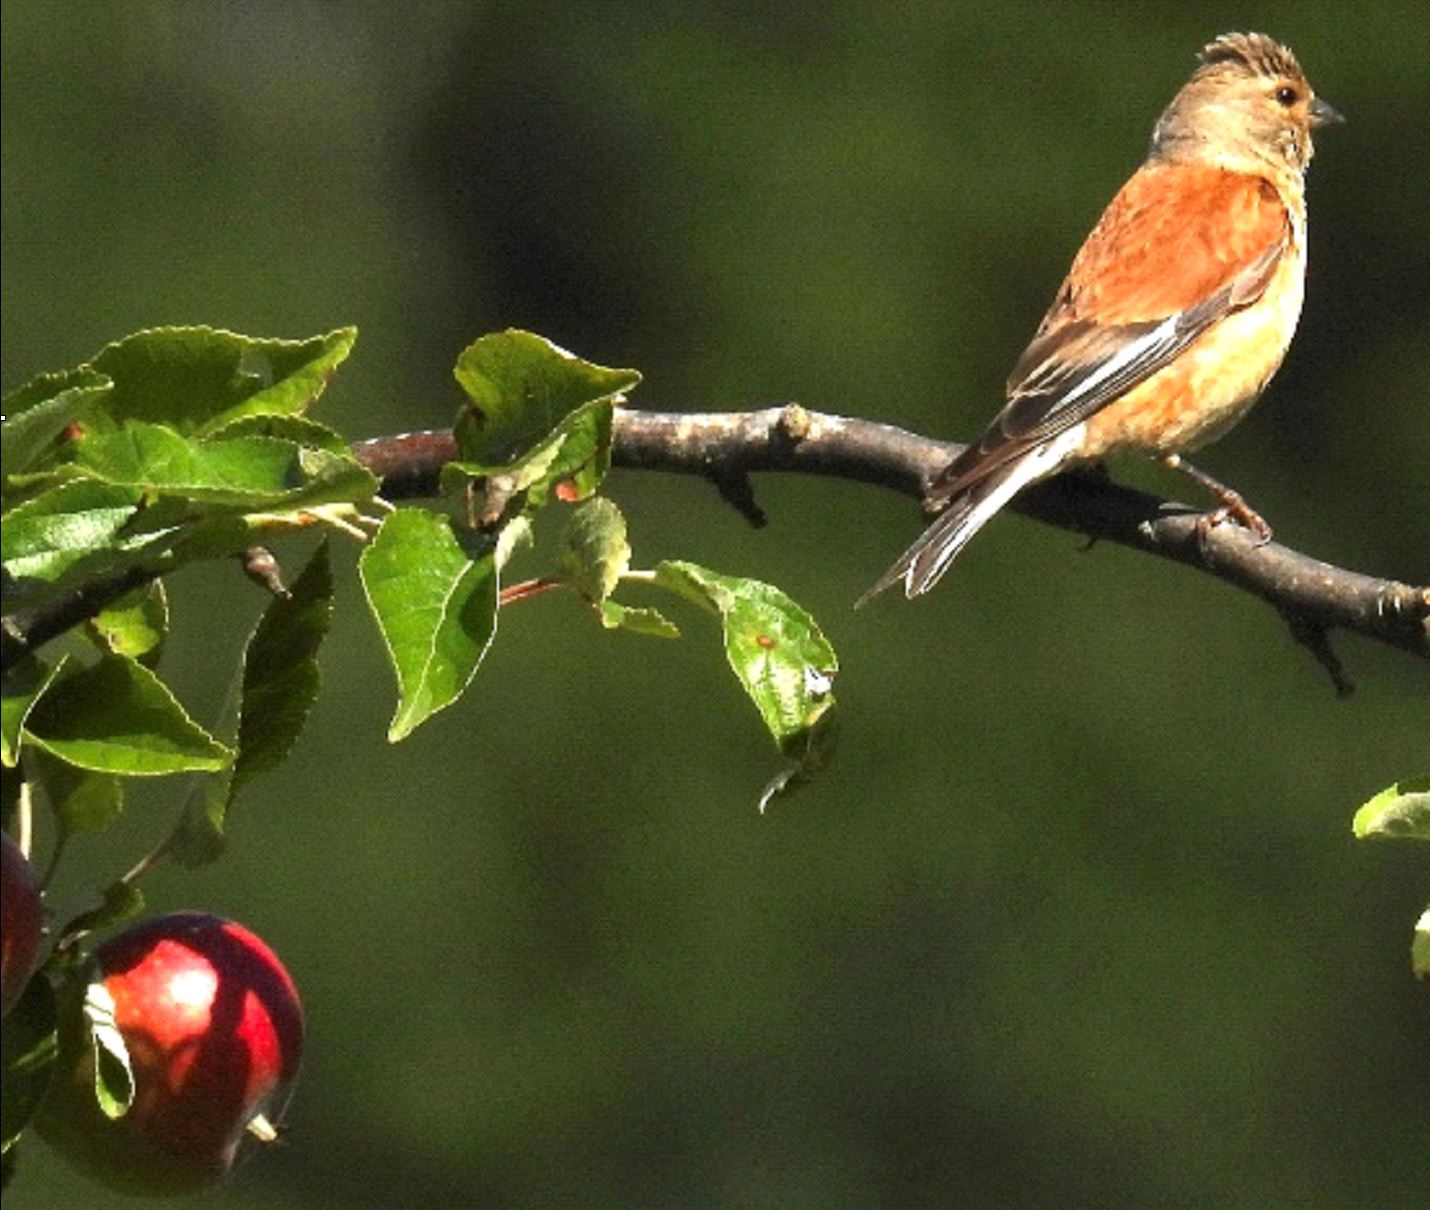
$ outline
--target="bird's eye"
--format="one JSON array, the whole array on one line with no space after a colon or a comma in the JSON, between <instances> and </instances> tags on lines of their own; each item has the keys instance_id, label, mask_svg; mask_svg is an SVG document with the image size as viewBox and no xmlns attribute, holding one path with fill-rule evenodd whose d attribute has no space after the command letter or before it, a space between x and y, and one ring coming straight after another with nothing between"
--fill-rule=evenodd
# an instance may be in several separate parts
<instances>
[{"instance_id":1,"label":"bird's eye","mask_svg":"<svg viewBox=\"0 0 1430 1210\"><path fill-rule=\"evenodd\" d=\"M1283 85L1278 87L1275 93L1275 99L1282 105L1288 108L1296 103L1299 99L1299 93L1294 87L1287 85Z\"/></svg>"}]
</instances>

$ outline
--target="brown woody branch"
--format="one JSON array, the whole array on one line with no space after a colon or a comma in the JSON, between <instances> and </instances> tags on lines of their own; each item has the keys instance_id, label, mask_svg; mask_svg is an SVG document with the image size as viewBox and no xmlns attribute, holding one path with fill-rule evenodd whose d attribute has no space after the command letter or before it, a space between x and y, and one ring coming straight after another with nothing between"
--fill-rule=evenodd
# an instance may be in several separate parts
<instances>
[{"instance_id":1,"label":"brown woody branch","mask_svg":"<svg viewBox=\"0 0 1430 1210\"><path fill-rule=\"evenodd\" d=\"M1384 642L1430 659L1430 588L1372 577L1327 564L1274 542L1260 544L1242 526L1199 526L1200 511L1090 475L1066 475L1023 492L1011 507L1041 521L1176 561L1212 575L1263 598L1286 617L1295 635L1331 667L1326 632L1340 628ZM612 460L620 467L694 474L709 478L757 524L761 519L746 481L749 473L780 471L824 475L883 486L922 501L927 482L962 448L879 423L811 412L795 404L734 413L662 413L623 409L616 414ZM449 433L427 432L360 443L354 451L384 479L385 494L429 494L441 464L456 454Z\"/></svg>"},{"instance_id":2,"label":"brown woody branch","mask_svg":"<svg viewBox=\"0 0 1430 1210\"><path fill-rule=\"evenodd\" d=\"M1347 686L1325 638L1335 628L1357 633L1430 660L1430 588L1369 576L1325 563L1272 541L1259 544L1250 532L1237 524L1203 525L1203 511L1113 483L1102 474L1068 474L1025 490L1010 507L1043 522L1167 558L1209 574L1266 600L1290 622L1294 636L1316 654L1343 692ZM884 486L922 501L927 484L961 448L875 422L809 412L796 404L744 413L698 415L625 411L618 414L614 455L617 465L723 476L743 475L753 471L791 471L833 476Z\"/></svg>"},{"instance_id":3,"label":"brown woody branch","mask_svg":"<svg viewBox=\"0 0 1430 1210\"><path fill-rule=\"evenodd\" d=\"M1025 491L1011 507L1044 522L1182 563L1263 598L1284 616L1294 635L1326 668L1341 693L1350 689L1327 639L1330 630L1348 630L1430 660L1430 588L1376 578L1327 564L1271 541L1261 545L1237 524L1199 525L1200 511L1089 475L1066 475ZM926 484L960 448L875 422L814 413L794 404L738 413L663 413L621 409L616 415L612 460L619 467L694 474L711 480L734 506L755 524L763 522L748 481L749 473L779 471L830 476L886 487L922 501ZM449 431L429 431L355 443L354 455L383 479L383 496L398 499L434 494L440 466L457 454ZM4 619L3 666L97 612L136 583L132 572L113 583L98 581L46 606Z\"/></svg>"}]
</instances>

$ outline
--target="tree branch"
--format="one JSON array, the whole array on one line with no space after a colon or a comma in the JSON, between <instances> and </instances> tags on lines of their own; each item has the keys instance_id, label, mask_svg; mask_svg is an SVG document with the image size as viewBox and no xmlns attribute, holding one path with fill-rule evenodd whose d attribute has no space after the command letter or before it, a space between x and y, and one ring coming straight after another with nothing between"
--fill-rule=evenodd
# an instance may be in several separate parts
<instances>
[{"instance_id":1,"label":"tree branch","mask_svg":"<svg viewBox=\"0 0 1430 1210\"><path fill-rule=\"evenodd\" d=\"M1430 588L1372 577L1327 564L1271 541L1261 545L1240 525L1200 525L1201 511L1115 484L1096 474L1071 474L1035 486L1022 493L1010 507L1037 520L1181 563L1264 599L1285 617L1295 637L1327 668L1342 693L1349 688L1326 638L1332 629L1353 632L1430 660ZM693 474L711 480L751 523L763 522L747 478L751 472L789 472L836 477L888 488L922 501L927 483L962 448L875 422L815 413L793 404L737 413L666 413L618 409L614 428L612 461L619 467ZM434 494L441 465L457 455L450 431L428 431L354 443L354 455L383 480L383 496L393 500ZM5 667L137 585L130 571L110 584L99 580L46 605L5 618L1 656Z\"/></svg>"},{"instance_id":2,"label":"tree branch","mask_svg":"<svg viewBox=\"0 0 1430 1210\"><path fill-rule=\"evenodd\" d=\"M1430 587L1371 577L1323 562L1272 541L1261 543L1239 524L1202 525L1203 511L1114 483L1100 473L1067 474L1025 490L1009 507L1044 522L1176 561L1261 597L1285 615L1302 643L1313 633L1343 628L1430 660ZM744 413L706 415L625 411L617 413L614 459L619 466L709 474L714 466L724 474L758 471L794 471L850 479L890 488L922 501L927 483L963 448L958 444L935 441L880 423L808 412L797 404Z\"/></svg>"},{"instance_id":3,"label":"tree branch","mask_svg":"<svg viewBox=\"0 0 1430 1210\"><path fill-rule=\"evenodd\" d=\"M1328 630L1352 631L1430 660L1430 588L1375 578L1327 564L1274 542L1260 543L1241 525L1202 526L1203 511L1116 484L1097 474L1065 475L1024 491L1010 507L1038 520L1179 562L1263 598L1284 616L1298 641L1307 645L1331 674L1339 693L1350 688L1328 644ZM613 464L626 468L695 474L712 480L756 524L763 520L745 480L751 472L791 472L829 476L883 486L922 501L927 483L963 448L876 422L815 413L793 404L737 413L664 413L622 409L617 412L613 440ZM365 442L353 447L359 458L384 477L384 494L430 494L440 465L456 455L449 433L427 432Z\"/></svg>"}]
</instances>

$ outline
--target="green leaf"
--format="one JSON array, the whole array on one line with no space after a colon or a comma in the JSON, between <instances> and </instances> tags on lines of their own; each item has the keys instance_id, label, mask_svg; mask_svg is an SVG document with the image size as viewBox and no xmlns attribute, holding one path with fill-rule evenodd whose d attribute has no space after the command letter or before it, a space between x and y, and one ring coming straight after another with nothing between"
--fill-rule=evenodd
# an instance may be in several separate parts
<instances>
[{"instance_id":1,"label":"green leaf","mask_svg":"<svg viewBox=\"0 0 1430 1210\"><path fill-rule=\"evenodd\" d=\"M575 409L560 422L554 431L517 460L506 465L485 465L464 460L445 464L440 473L440 490L446 496L455 496L473 481L498 481L510 495L526 492L525 507L529 512L545 504L553 492L566 502L585 499L595 492L609 469L613 406L610 399L600 399Z\"/></svg>"},{"instance_id":2,"label":"green leaf","mask_svg":"<svg viewBox=\"0 0 1430 1210\"><path fill-rule=\"evenodd\" d=\"M724 627L725 650L730 666L758 709L770 733L783 750L797 751L811 730L833 706L832 683L838 669L837 657L812 617L776 587L759 581L723 575L683 561L663 561L656 567L655 582L719 613Z\"/></svg>"},{"instance_id":3,"label":"green leaf","mask_svg":"<svg viewBox=\"0 0 1430 1210\"><path fill-rule=\"evenodd\" d=\"M520 549L531 546L533 541L531 520L527 517L518 515L506 522L497 533L494 553L496 566L500 572Z\"/></svg>"},{"instance_id":4,"label":"green leaf","mask_svg":"<svg viewBox=\"0 0 1430 1210\"><path fill-rule=\"evenodd\" d=\"M51 584L84 559L127 545L119 536L137 512L141 494L129 487L75 480L47 490L9 511L0 530L0 556L7 579L6 592L23 591L26 580Z\"/></svg>"},{"instance_id":5,"label":"green leaf","mask_svg":"<svg viewBox=\"0 0 1430 1210\"><path fill-rule=\"evenodd\" d=\"M0 432L7 438L16 431L10 427L23 416L48 404L72 390L110 389L113 384L110 380L87 365L82 365L64 370L41 373L7 394L0 401Z\"/></svg>"},{"instance_id":6,"label":"green leaf","mask_svg":"<svg viewBox=\"0 0 1430 1210\"><path fill-rule=\"evenodd\" d=\"M26 755L26 770L43 791L55 814L60 831L66 834L83 831L98 831L107 827L123 813L123 785L117 776L80 769L37 748Z\"/></svg>"},{"instance_id":7,"label":"green leaf","mask_svg":"<svg viewBox=\"0 0 1430 1210\"><path fill-rule=\"evenodd\" d=\"M135 1089L132 1068L127 1046L115 1020L114 1000L102 980L96 979L87 985L83 1005L83 1018L94 1054L94 1088L99 1107L108 1119L117 1119L127 1113L133 1102Z\"/></svg>"},{"instance_id":8,"label":"green leaf","mask_svg":"<svg viewBox=\"0 0 1430 1210\"><path fill-rule=\"evenodd\" d=\"M105 608L88 623L90 630L105 650L133 658L151 668L158 662L169 629L169 611L166 592L162 580L156 580L127 594Z\"/></svg>"},{"instance_id":9,"label":"green leaf","mask_svg":"<svg viewBox=\"0 0 1430 1210\"><path fill-rule=\"evenodd\" d=\"M755 704L785 758L786 764L766 786L758 803L762 813L774 796L811 780L827 760L832 740L832 685L838 669L837 657L812 617L777 588L763 582L719 574L687 562L664 561L655 569L655 582L719 613L722 618L726 656L740 683Z\"/></svg>"},{"instance_id":10,"label":"green leaf","mask_svg":"<svg viewBox=\"0 0 1430 1210\"><path fill-rule=\"evenodd\" d=\"M350 448L347 442L336 430L304 416L294 415L254 414L240 417L206 434L206 440L223 440L242 437L270 437L302 446L341 455L350 454Z\"/></svg>"},{"instance_id":11,"label":"green leaf","mask_svg":"<svg viewBox=\"0 0 1430 1210\"><path fill-rule=\"evenodd\" d=\"M28 655L4 676L0 694L0 762L7 768L14 768L17 764L21 746L22 730L33 707L54 680L69 658L64 656L52 667L32 655Z\"/></svg>"},{"instance_id":12,"label":"green leaf","mask_svg":"<svg viewBox=\"0 0 1430 1210\"><path fill-rule=\"evenodd\" d=\"M430 716L454 702L466 688L491 643L496 623L498 573L492 551L474 560L463 551L446 520L422 509L402 509L390 515L360 558L359 569L367 597L394 666L399 686L399 704L388 734L390 743L401 740Z\"/></svg>"},{"instance_id":13,"label":"green leaf","mask_svg":"<svg viewBox=\"0 0 1430 1210\"><path fill-rule=\"evenodd\" d=\"M319 689L320 677L317 655L330 626L333 610L334 587L328 543L322 542L292 585L289 597L273 599L246 646L236 758L233 767L233 795L252 777L281 765L300 734Z\"/></svg>"},{"instance_id":14,"label":"green leaf","mask_svg":"<svg viewBox=\"0 0 1430 1210\"><path fill-rule=\"evenodd\" d=\"M511 329L479 338L459 356L454 373L472 403L457 424L455 432L462 460L490 467L512 465L550 435L570 413L596 400L616 400L640 381L640 373L630 369L612 369L584 361L534 333Z\"/></svg>"},{"instance_id":15,"label":"green leaf","mask_svg":"<svg viewBox=\"0 0 1430 1210\"><path fill-rule=\"evenodd\" d=\"M626 523L618 507L608 499L596 497L587 501L572 512L563 537L559 566L560 574L589 602L600 603L609 596L629 567L631 550L627 537Z\"/></svg>"},{"instance_id":16,"label":"green leaf","mask_svg":"<svg viewBox=\"0 0 1430 1210\"><path fill-rule=\"evenodd\" d=\"M103 348L91 359L90 367L114 380L114 389L104 408L115 423L133 420L167 424L187 435L221 427L247 414L300 414L319 397L337 366L347 357L356 338L356 329L348 327L300 341L252 338L208 327L168 327L141 331Z\"/></svg>"},{"instance_id":17,"label":"green leaf","mask_svg":"<svg viewBox=\"0 0 1430 1210\"><path fill-rule=\"evenodd\" d=\"M226 850L225 829L228 809L232 800L232 770L223 770L195 783L185 797L179 819L167 842L166 853L186 868L195 869L217 860Z\"/></svg>"},{"instance_id":18,"label":"green leaf","mask_svg":"<svg viewBox=\"0 0 1430 1210\"><path fill-rule=\"evenodd\" d=\"M18 1001L5 1019L0 1035L0 1066L4 1067L0 1080L0 1149L8 1150L33 1117L49 1086L58 1053L55 995L48 978L41 974L31 979Z\"/></svg>"},{"instance_id":19,"label":"green leaf","mask_svg":"<svg viewBox=\"0 0 1430 1210\"><path fill-rule=\"evenodd\" d=\"M89 668L66 677L50 688L31 712L24 731L26 738L65 762L97 772L133 776L148 776L219 770L231 761L233 753L192 720L156 674L127 657L111 654Z\"/></svg>"},{"instance_id":20,"label":"green leaf","mask_svg":"<svg viewBox=\"0 0 1430 1210\"><path fill-rule=\"evenodd\" d=\"M619 628L654 637L673 639L681 637L679 629L658 611L647 607L629 607L608 598L599 603L598 614L603 625L608 629Z\"/></svg>"},{"instance_id":21,"label":"green leaf","mask_svg":"<svg viewBox=\"0 0 1430 1210\"><path fill-rule=\"evenodd\" d=\"M1412 967L1416 977L1430 982L1430 907L1427 908L1417 922L1412 947Z\"/></svg>"},{"instance_id":22,"label":"green leaf","mask_svg":"<svg viewBox=\"0 0 1430 1210\"><path fill-rule=\"evenodd\" d=\"M147 493L176 496L212 505L226 505L250 511L287 511L329 502L355 502L369 499L377 491L378 480L346 452L336 453L269 436L244 436L196 441L164 426L132 421L118 431L85 437L76 442L75 472L112 484L138 489Z\"/></svg>"},{"instance_id":23,"label":"green leaf","mask_svg":"<svg viewBox=\"0 0 1430 1210\"><path fill-rule=\"evenodd\" d=\"M678 638L680 633L676 626L654 608L632 608L608 598L628 569L631 555L625 520L616 504L602 497L594 497L572 512L563 538L559 566L560 573L574 589L595 606L596 615L606 629L622 629L662 638Z\"/></svg>"},{"instance_id":24,"label":"green leaf","mask_svg":"<svg viewBox=\"0 0 1430 1210\"><path fill-rule=\"evenodd\" d=\"M1353 832L1357 838L1430 840L1430 774L1403 780L1383 790L1359 808L1353 819Z\"/></svg>"},{"instance_id":25,"label":"green leaf","mask_svg":"<svg viewBox=\"0 0 1430 1210\"><path fill-rule=\"evenodd\" d=\"M333 609L333 582L328 543L320 544L285 598L274 598L250 637L243 656L236 757L232 766L208 777L200 792L190 796L169 846L170 855L192 868L216 859L223 851L227 814L240 789L250 779L283 763L301 732L319 688L318 651L330 625Z\"/></svg>"},{"instance_id":26,"label":"green leaf","mask_svg":"<svg viewBox=\"0 0 1430 1210\"><path fill-rule=\"evenodd\" d=\"M112 390L113 382L106 376L86 367L39 376L5 397L2 406L4 420L0 427L0 474L7 478L35 465L68 425L101 400Z\"/></svg>"},{"instance_id":27,"label":"green leaf","mask_svg":"<svg viewBox=\"0 0 1430 1210\"><path fill-rule=\"evenodd\" d=\"M529 505L534 508L543 505L553 491L564 501L571 502L587 499L596 491L610 467L610 450L614 408L610 399L600 399L576 409L563 420L550 439L553 452L542 473L527 488Z\"/></svg>"}]
</instances>

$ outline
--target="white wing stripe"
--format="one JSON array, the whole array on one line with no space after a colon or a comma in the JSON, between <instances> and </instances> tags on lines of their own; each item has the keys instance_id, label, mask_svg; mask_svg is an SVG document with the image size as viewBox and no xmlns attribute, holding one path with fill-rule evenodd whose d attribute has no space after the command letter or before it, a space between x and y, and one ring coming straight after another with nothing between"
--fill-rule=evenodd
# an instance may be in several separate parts
<instances>
[{"instance_id":1,"label":"white wing stripe","mask_svg":"<svg viewBox=\"0 0 1430 1210\"><path fill-rule=\"evenodd\" d=\"M1165 344L1175 341L1179 322L1182 316L1180 312L1169 317L1149 332L1130 342L1069 390L1058 402L1059 411L1075 403L1081 398L1093 392L1105 382L1129 366L1145 359L1151 361L1161 355Z\"/></svg>"}]
</instances>

